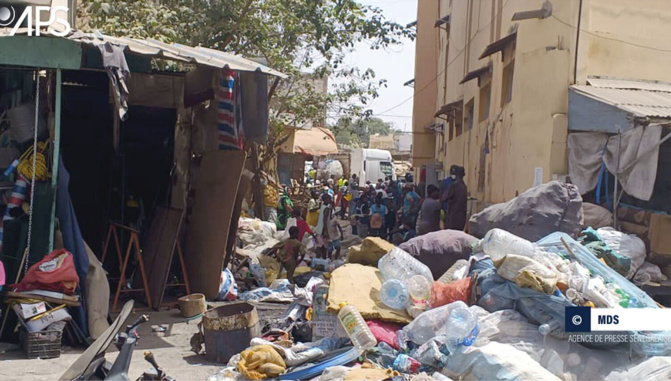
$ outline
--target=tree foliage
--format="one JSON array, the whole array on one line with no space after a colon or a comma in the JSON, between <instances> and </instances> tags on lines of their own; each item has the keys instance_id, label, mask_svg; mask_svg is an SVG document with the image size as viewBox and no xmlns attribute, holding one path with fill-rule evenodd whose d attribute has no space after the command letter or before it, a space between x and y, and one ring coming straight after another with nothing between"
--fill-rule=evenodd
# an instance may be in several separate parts
<instances>
[{"instance_id":1,"label":"tree foliage","mask_svg":"<svg viewBox=\"0 0 671 381\"><path fill-rule=\"evenodd\" d=\"M164 42L207 47L250 57L264 57L270 66L290 76L281 85L271 87L271 134L268 150L273 151L279 137L283 135L286 127L299 127L307 121L322 120L326 114L358 118L370 116L369 104L378 94L378 89L386 84L385 79L378 79L372 69L345 66L344 59L358 43L366 43L373 49L383 49L402 42L407 38L414 38L414 30L386 19L379 8L363 5L355 0L81 0L78 9L81 30L97 30L110 35L159 40ZM303 81L306 75L318 77L329 76L329 92L325 94Z\"/></svg>"},{"instance_id":2,"label":"tree foliage","mask_svg":"<svg viewBox=\"0 0 671 381\"><path fill-rule=\"evenodd\" d=\"M381 118L360 118L353 120L346 118L340 118L337 123L333 128L338 144L367 148L369 146L370 136L375 134L388 135L394 131L391 123L383 121Z\"/></svg>"}]
</instances>

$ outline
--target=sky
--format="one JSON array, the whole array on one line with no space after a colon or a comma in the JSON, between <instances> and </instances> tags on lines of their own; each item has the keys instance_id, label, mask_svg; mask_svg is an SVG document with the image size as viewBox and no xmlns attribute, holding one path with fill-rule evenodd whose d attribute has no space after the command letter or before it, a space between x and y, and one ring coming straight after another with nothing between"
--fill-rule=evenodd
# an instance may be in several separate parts
<instances>
[{"instance_id":1,"label":"sky","mask_svg":"<svg viewBox=\"0 0 671 381\"><path fill-rule=\"evenodd\" d=\"M394 124L394 128L411 132L413 100L411 99L391 111L387 110L398 105L413 96L413 89L402 84L414 77L415 41L406 40L405 44L392 47L386 50L372 50L365 43L359 44L354 52L347 56L346 64L364 69L370 68L374 70L377 78L387 79L387 87L379 90L379 97L370 105L375 115L386 121ZM359 0L364 4L374 6L382 9L386 18L397 22L403 25L416 21L417 9L417 0Z\"/></svg>"}]
</instances>

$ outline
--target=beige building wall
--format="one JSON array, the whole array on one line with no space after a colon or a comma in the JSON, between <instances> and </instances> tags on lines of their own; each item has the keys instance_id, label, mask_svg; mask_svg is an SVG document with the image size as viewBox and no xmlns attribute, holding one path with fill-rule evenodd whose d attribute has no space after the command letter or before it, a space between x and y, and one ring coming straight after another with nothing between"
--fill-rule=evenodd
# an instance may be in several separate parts
<instances>
[{"instance_id":1,"label":"beige building wall","mask_svg":"<svg viewBox=\"0 0 671 381\"><path fill-rule=\"evenodd\" d=\"M434 25L438 17L438 3L434 0L423 0L418 2L417 31L415 66L415 75L412 129L413 133L412 154L412 163L415 168L419 168L423 165L435 161L434 155L435 135L427 128L434 120L437 91L436 74L436 67L437 63L436 54L439 47L438 32Z\"/></svg>"},{"instance_id":2,"label":"beige building wall","mask_svg":"<svg viewBox=\"0 0 671 381\"><path fill-rule=\"evenodd\" d=\"M579 0L552 0L553 12L550 18L511 21L516 12L540 9L544 0L439 0L438 16L433 21L425 20L433 26L436 20L449 14L452 18L448 33L444 28L439 30L435 74L438 86L434 112L444 105L460 101L463 108L461 119L463 130L458 136L453 118L436 118L434 122L446 125L442 133L436 133L434 149L436 160L442 161L444 170L438 177L445 176L452 163L466 167L466 181L470 195L482 203L495 203L509 200L532 186L538 174L543 183L552 180L553 174L567 174L566 143L568 123L568 86L574 82L574 74L579 84L594 75L671 81L671 54L620 42L613 39L671 50L671 2L648 0L632 2L625 0L583 0L581 14ZM515 30L517 34L516 42L501 52L479 59L487 46ZM504 68L514 63L511 102L503 102ZM480 85L476 79L460 84L466 73L491 64L491 73L482 77ZM417 59L416 74L431 72L430 56ZM578 47L577 76L574 72L578 18L581 26ZM474 106L472 129L467 127L468 105ZM484 113L487 98L490 112ZM489 97L485 96L487 87L491 88Z\"/></svg>"}]
</instances>

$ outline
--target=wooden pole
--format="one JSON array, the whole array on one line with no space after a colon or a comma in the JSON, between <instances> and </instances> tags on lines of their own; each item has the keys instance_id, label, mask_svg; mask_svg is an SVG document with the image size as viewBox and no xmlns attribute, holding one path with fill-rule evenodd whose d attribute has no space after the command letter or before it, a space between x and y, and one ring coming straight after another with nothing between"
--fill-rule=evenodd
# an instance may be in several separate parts
<instances>
[{"instance_id":1,"label":"wooden pole","mask_svg":"<svg viewBox=\"0 0 671 381\"><path fill-rule=\"evenodd\" d=\"M55 112L53 144L52 178L52 184L53 196L51 213L48 248L49 252L53 251L54 243L55 221L57 193L58 174L60 151L61 108L62 92L62 72L60 68L56 68L55 105Z\"/></svg>"}]
</instances>

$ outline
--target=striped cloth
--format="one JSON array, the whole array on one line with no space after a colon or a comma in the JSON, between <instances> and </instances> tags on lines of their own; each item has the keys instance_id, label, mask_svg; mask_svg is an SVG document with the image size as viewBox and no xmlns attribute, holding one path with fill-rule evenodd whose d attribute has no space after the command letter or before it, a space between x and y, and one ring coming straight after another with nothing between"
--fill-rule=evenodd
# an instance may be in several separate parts
<instances>
[{"instance_id":1,"label":"striped cloth","mask_svg":"<svg viewBox=\"0 0 671 381\"><path fill-rule=\"evenodd\" d=\"M219 149L224 150L238 150L242 149L242 134L236 122L236 103L237 99L235 82L236 74L234 71L227 69L222 69L220 73L219 83L216 100L217 100L217 124Z\"/></svg>"},{"instance_id":2,"label":"striped cloth","mask_svg":"<svg viewBox=\"0 0 671 381\"><path fill-rule=\"evenodd\" d=\"M2 250L2 241L4 233L4 221L12 220L15 219L11 216L11 212L14 208L21 207L24 202L29 194L29 183L27 179L20 174L12 190L11 196L6 209L2 222L0 222L0 253Z\"/></svg>"}]
</instances>

